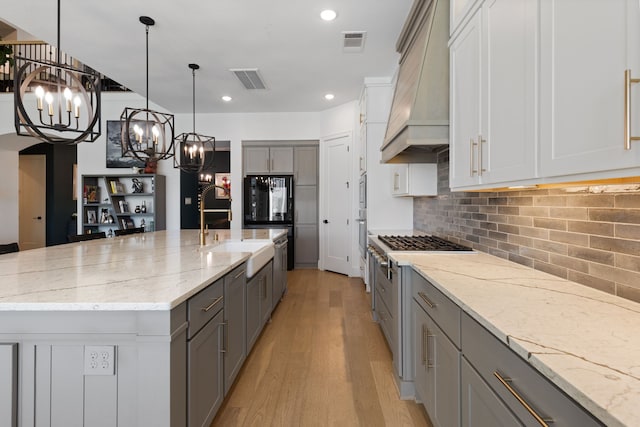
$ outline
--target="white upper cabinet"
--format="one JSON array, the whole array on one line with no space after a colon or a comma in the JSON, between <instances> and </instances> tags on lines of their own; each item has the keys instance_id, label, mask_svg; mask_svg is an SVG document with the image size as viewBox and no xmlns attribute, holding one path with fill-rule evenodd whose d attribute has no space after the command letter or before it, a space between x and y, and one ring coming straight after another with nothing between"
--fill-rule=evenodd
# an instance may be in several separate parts
<instances>
[{"instance_id":1,"label":"white upper cabinet","mask_svg":"<svg viewBox=\"0 0 640 427\"><path fill-rule=\"evenodd\" d=\"M414 163L406 164L400 164L394 163L390 164L392 176L392 195L395 197L399 196L416 197L437 195L437 165L433 163L429 164Z\"/></svg>"},{"instance_id":2,"label":"white upper cabinet","mask_svg":"<svg viewBox=\"0 0 640 427\"><path fill-rule=\"evenodd\" d=\"M487 0L473 15L451 44L450 54L452 75L451 86L453 128L451 138L451 188L470 187L514 181L535 177L536 165L536 41L536 0Z\"/></svg>"},{"instance_id":3,"label":"white upper cabinet","mask_svg":"<svg viewBox=\"0 0 640 427\"><path fill-rule=\"evenodd\" d=\"M540 168L541 176L549 177L617 170L612 176L638 175L638 171L622 171L640 165L640 142L633 142L630 150L624 150L624 70L630 68L633 78L640 78L640 8L638 0L610 0L604 1L558 0L541 2L541 31ZM640 84L632 86L632 134L640 136Z\"/></svg>"},{"instance_id":4,"label":"white upper cabinet","mask_svg":"<svg viewBox=\"0 0 640 427\"><path fill-rule=\"evenodd\" d=\"M453 190L484 189L529 184L555 183L635 176L640 176L640 141L631 141L629 150L625 149L625 69L631 69L631 78L640 78L640 2L636 0L485 0L479 3L470 1L450 42L452 119L450 180ZM630 91L630 135L640 135L640 84L632 84Z\"/></svg>"},{"instance_id":5,"label":"white upper cabinet","mask_svg":"<svg viewBox=\"0 0 640 427\"><path fill-rule=\"evenodd\" d=\"M450 186L454 188L473 185L477 183L477 138L481 131L481 102L480 98L481 72L481 14L479 10L475 14L450 46L450 98L451 117L450 132Z\"/></svg>"}]
</instances>

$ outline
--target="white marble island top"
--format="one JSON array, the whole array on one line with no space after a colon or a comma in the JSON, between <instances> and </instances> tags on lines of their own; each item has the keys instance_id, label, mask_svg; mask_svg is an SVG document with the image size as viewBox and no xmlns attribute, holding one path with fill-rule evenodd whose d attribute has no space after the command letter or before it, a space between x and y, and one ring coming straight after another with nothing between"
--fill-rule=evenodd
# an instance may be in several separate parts
<instances>
[{"instance_id":1,"label":"white marble island top","mask_svg":"<svg viewBox=\"0 0 640 427\"><path fill-rule=\"evenodd\" d=\"M287 230L260 230L210 230L206 246L200 248L198 230L161 231L87 241L13 253L0 256L0 311L127 310L170 310L178 305L249 258L250 253L212 252L211 248L224 239L249 239L272 240L282 235ZM218 233L220 241L214 241L214 233Z\"/></svg>"},{"instance_id":2,"label":"white marble island top","mask_svg":"<svg viewBox=\"0 0 640 427\"><path fill-rule=\"evenodd\" d=\"M640 304L627 300L514 263L484 253L446 254L414 254L396 252L389 255L401 265L411 265L457 304L556 385L608 426L640 426Z\"/></svg>"}]
</instances>

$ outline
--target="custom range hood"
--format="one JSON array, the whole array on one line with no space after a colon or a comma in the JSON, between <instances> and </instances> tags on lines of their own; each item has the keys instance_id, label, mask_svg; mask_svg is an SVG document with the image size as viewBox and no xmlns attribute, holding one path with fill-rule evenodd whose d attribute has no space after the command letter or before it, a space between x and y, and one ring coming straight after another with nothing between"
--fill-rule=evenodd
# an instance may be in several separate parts
<instances>
[{"instance_id":1,"label":"custom range hood","mask_svg":"<svg viewBox=\"0 0 640 427\"><path fill-rule=\"evenodd\" d=\"M436 163L436 151L449 144L449 53L448 49L449 25L449 0L415 0L398 40L396 47L401 56L399 70L384 141L381 149L383 163Z\"/></svg>"}]
</instances>

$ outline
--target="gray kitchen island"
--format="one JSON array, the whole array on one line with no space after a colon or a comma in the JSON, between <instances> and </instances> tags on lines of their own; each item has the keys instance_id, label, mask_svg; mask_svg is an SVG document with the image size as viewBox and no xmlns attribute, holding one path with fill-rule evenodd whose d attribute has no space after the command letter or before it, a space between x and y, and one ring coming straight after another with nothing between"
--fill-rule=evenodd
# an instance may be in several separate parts
<instances>
[{"instance_id":1,"label":"gray kitchen island","mask_svg":"<svg viewBox=\"0 0 640 427\"><path fill-rule=\"evenodd\" d=\"M246 357L244 330L245 308L246 265L253 253L214 250L222 241L255 239L269 245L287 230L220 230L216 241L210 236L208 246L199 246L197 229L148 233L82 242L4 255L0 259L0 425L46 426L163 426L208 425L224 397L225 381L233 381ZM233 361L222 360L233 347ZM224 362L234 369L225 373Z\"/></svg>"}]
</instances>

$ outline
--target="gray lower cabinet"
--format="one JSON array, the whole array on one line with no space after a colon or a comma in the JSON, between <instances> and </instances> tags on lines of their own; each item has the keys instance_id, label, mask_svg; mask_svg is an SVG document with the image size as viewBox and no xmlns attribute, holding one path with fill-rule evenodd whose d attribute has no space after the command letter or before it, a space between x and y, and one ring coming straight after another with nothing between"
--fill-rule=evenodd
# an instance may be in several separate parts
<instances>
[{"instance_id":1,"label":"gray lower cabinet","mask_svg":"<svg viewBox=\"0 0 640 427\"><path fill-rule=\"evenodd\" d=\"M540 426L540 419L552 425L589 427L603 425L573 400L545 378L541 374L467 314L463 313L461 321L462 349L465 358L492 392L494 401L501 400L524 426ZM483 399L487 402L491 401L491 396L484 395Z\"/></svg>"},{"instance_id":2,"label":"gray lower cabinet","mask_svg":"<svg viewBox=\"0 0 640 427\"><path fill-rule=\"evenodd\" d=\"M246 343L245 339L246 325L245 299L246 283L246 269L243 264L224 277L224 283L224 383L224 391L226 395L236 378L246 358Z\"/></svg>"},{"instance_id":3,"label":"gray lower cabinet","mask_svg":"<svg viewBox=\"0 0 640 427\"><path fill-rule=\"evenodd\" d=\"M467 427L484 427L488 426L497 427L511 427L523 425L487 385L463 356L461 363L461 388L462 426Z\"/></svg>"},{"instance_id":4,"label":"gray lower cabinet","mask_svg":"<svg viewBox=\"0 0 640 427\"><path fill-rule=\"evenodd\" d=\"M215 282L188 300L187 305L189 323L188 330L187 352L188 356L187 373L187 426L192 427L209 426L213 419L224 398L223 340L224 306L224 279Z\"/></svg>"},{"instance_id":5,"label":"gray lower cabinet","mask_svg":"<svg viewBox=\"0 0 640 427\"><path fill-rule=\"evenodd\" d=\"M288 243L286 237L275 242L275 252L273 262L273 278L272 311L276 306L285 293L287 288L287 255Z\"/></svg>"},{"instance_id":6,"label":"gray lower cabinet","mask_svg":"<svg viewBox=\"0 0 640 427\"><path fill-rule=\"evenodd\" d=\"M246 317L247 321L246 326L246 353L249 354L265 323L270 317L272 305L272 287L273 261L271 261L266 265L247 282L247 291L246 304L247 310Z\"/></svg>"},{"instance_id":7,"label":"gray lower cabinet","mask_svg":"<svg viewBox=\"0 0 640 427\"><path fill-rule=\"evenodd\" d=\"M423 403L435 427L464 426L538 426L553 419L552 425L591 427L603 425L583 408L543 376L539 372L465 312L433 285L416 272L412 270L410 284L412 300L404 306L411 312L411 329L408 340L410 346L403 349L411 356L416 399ZM380 295L376 293L376 304L378 308ZM376 292L381 283L376 279Z\"/></svg>"},{"instance_id":8,"label":"gray lower cabinet","mask_svg":"<svg viewBox=\"0 0 640 427\"><path fill-rule=\"evenodd\" d=\"M261 277L260 271L248 280L246 288L246 335L246 353L249 354L257 338L260 331L260 299Z\"/></svg>"},{"instance_id":9,"label":"gray lower cabinet","mask_svg":"<svg viewBox=\"0 0 640 427\"><path fill-rule=\"evenodd\" d=\"M0 425L10 427L17 427L18 398L18 343L0 343Z\"/></svg>"},{"instance_id":10,"label":"gray lower cabinet","mask_svg":"<svg viewBox=\"0 0 640 427\"><path fill-rule=\"evenodd\" d=\"M417 398L423 402L434 427L454 427L460 425L460 352L422 307L414 299L413 306L414 356L414 379Z\"/></svg>"},{"instance_id":11,"label":"gray lower cabinet","mask_svg":"<svg viewBox=\"0 0 640 427\"><path fill-rule=\"evenodd\" d=\"M222 344L222 334L223 312L222 310L205 325L188 343L188 352L189 356L188 371L188 427L194 427L209 426L213 419L224 398Z\"/></svg>"},{"instance_id":12,"label":"gray lower cabinet","mask_svg":"<svg viewBox=\"0 0 640 427\"><path fill-rule=\"evenodd\" d=\"M295 263L296 267L316 267L318 262L319 253L318 240L318 228L317 224L304 224L300 225L295 225Z\"/></svg>"},{"instance_id":13,"label":"gray lower cabinet","mask_svg":"<svg viewBox=\"0 0 640 427\"><path fill-rule=\"evenodd\" d=\"M263 269L264 273L262 277L260 293L260 314L261 318L260 327L261 329L271 317L273 296L272 292L273 288L273 262L269 262Z\"/></svg>"}]
</instances>

